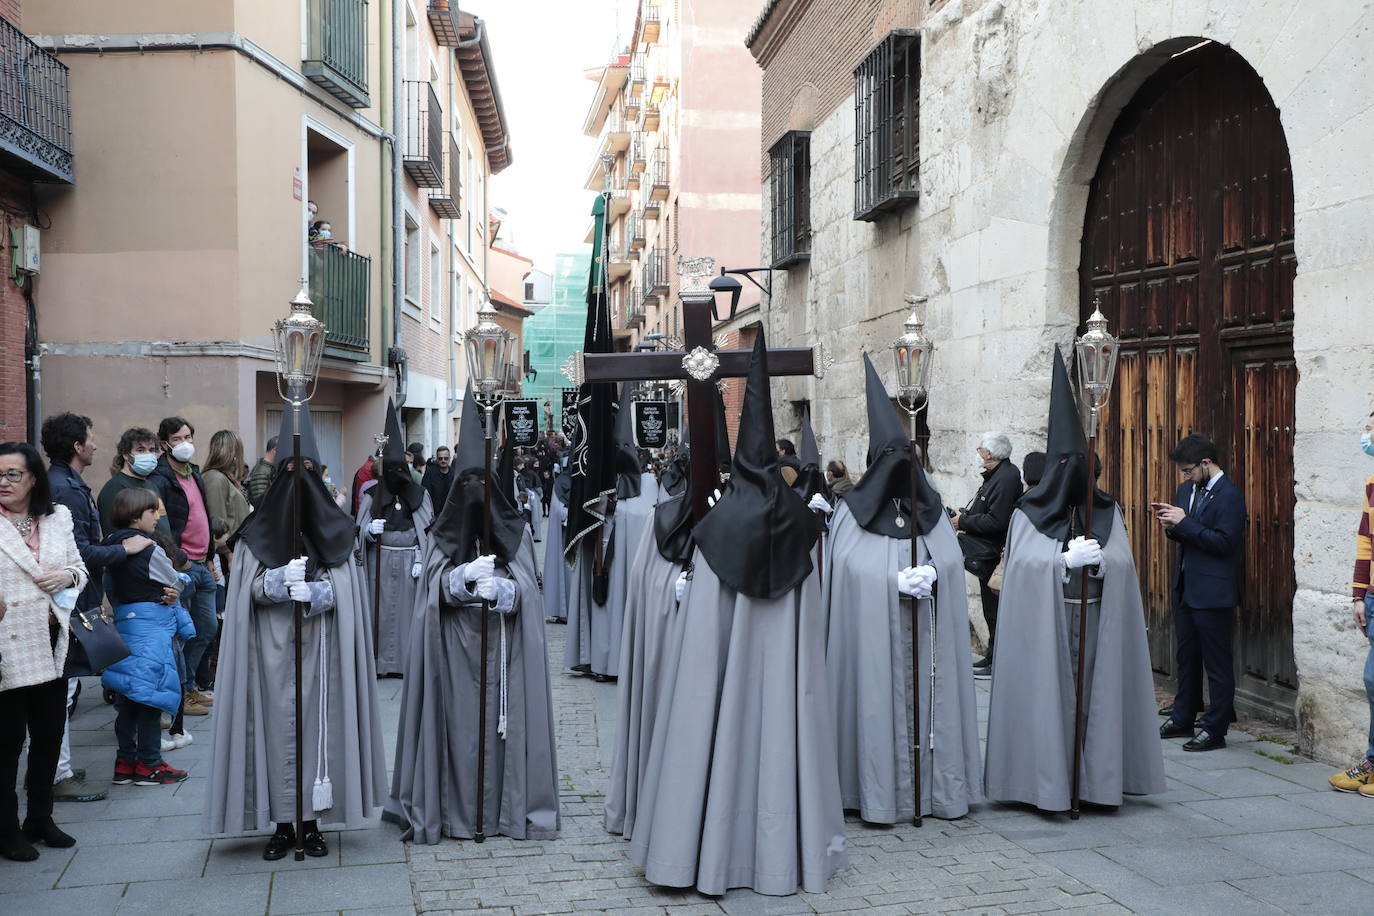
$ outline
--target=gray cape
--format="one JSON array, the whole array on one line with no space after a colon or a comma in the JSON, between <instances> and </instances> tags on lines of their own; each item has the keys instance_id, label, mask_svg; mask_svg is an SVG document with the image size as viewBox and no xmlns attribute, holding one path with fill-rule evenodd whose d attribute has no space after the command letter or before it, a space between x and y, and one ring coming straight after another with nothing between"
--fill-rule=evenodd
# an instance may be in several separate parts
<instances>
[{"instance_id":1,"label":"gray cape","mask_svg":"<svg viewBox=\"0 0 1374 916\"><path fill-rule=\"evenodd\" d=\"M626 606L621 654L621 672L618 683L618 711L615 749L605 808L605 829L631 838L638 807L638 793L647 765L656 717L665 644L678 611L675 586L683 565L664 559L659 551L654 525L646 525L631 570L631 581Z\"/></svg>"},{"instance_id":2,"label":"gray cape","mask_svg":"<svg viewBox=\"0 0 1374 916\"><path fill-rule=\"evenodd\" d=\"M552 495L545 539L545 556L543 568L544 613L546 618L567 619L567 590L568 576L563 557L563 528L568 512L557 495Z\"/></svg>"},{"instance_id":3,"label":"gray cape","mask_svg":"<svg viewBox=\"0 0 1374 916\"><path fill-rule=\"evenodd\" d=\"M625 603L631 577L632 561L646 527L651 529L657 500L657 481L651 473L642 473L640 496L617 502L606 535L607 543L614 542L614 553L608 568L609 582L608 596L604 604L596 605L592 593L593 564L584 561L585 554L579 553L568 579L567 622L564 663L571 670L585 665L595 674L617 677L620 671L620 657Z\"/></svg>"},{"instance_id":4,"label":"gray cape","mask_svg":"<svg viewBox=\"0 0 1374 916\"><path fill-rule=\"evenodd\" d=\"M1074 727L1078 601L1066 609L1059 557L1064 545L1040 533L1019 509L1013 513L1006 550L988 727L985 791L990 799L1023 802L1049 812L1070 809ZM1115 509L1111 532L1104 546L1102 612L1097 615L1090 604L1085 692L1085 735L1080 793L1083 801L1106 806L1120 806L1124 794L1162 793L1166 789L1143 607L1135 568L1120 511Z\"/></svg>"},{"instance_id":5,"label":"gray cape","mask_svg":"<svg viewBox=\"0 0 1374 916\"><path fill-rule=\"evenodd\" d=\"M849 865L824 667L825 625L817 574L813 571L796 589L774 600L751 599L723 585L698 550L694 553L694 571L665 648L660 697L648 764L639 791L631 853L651 883L719 894L737 886L772 895L823 891L830 876Z\"/></svg>"},{"instance_id":6,"label":"gray cape","mask_svg":"<svg viewBox=\"0 0 1374 916\"><path fill-rule=\"evenodd\" d=\"M910 599L898 593L895 573L910 565L911 542L869 532L860 527L843 501L835 511L828 540L825 587L829 627L827 666L838 748L841 793L845 809L856 809L866 822L891 824L914 816ZM967 610L962 553L950 523L943 516L929 535L918 538L922 561L936 567L936 682L931 703L931 600L919 601L919 632L922 776L922 813L944 818L959 818L982 799L981 749L967 630ZM934 743L930 743L932 711L934 715Z\"/></svg>"},{"instance_id":7,"label":"gray cape","mask_svg":"<svg viewBox=\"0 0 1374 916\"><path fill-rule=\"evenodd\" d=\"M427 530L434 517L428 492L424 495L421 506L413 515L414 528L409 531L384 531L381 536L382 555L379 608L372 610L373 592L377 590L376 573L377 543L365 535L365 528L372 519L371 507L374 490L362 495L357 521L356 553L363 559L362 580L370 626L375 618L378 622L378 631L374 637L377 649L376 671L378 675L403 674L404 656L408 650L410 623L421 581L411 576L412 565L423 561L429 542Z\"/></svg>"},{"instance_id":8,"label":"gray cape","mask_svg":"<svg viewBox=\"0 0 1374 916\"><path fill-rule=\"evenodd\" d=\"M399 723L391 800L387 804L387 817L406 825L402 839L434 845L444 837L472 838L475 825L482 603L452 604L443 598L443 580L455 566L448 555L433 545L427 554L406 669ZM488 675L484 829L488 837L499 834L518 839L551 839L557 835L559 824L557 772L547 658L532 542L526 531L510 573L518 588L514 613L506 616L508 723L506 737L498 737L502 615L491 613L488 625Z\"/></svg>"},{"instance_id":9,"label":"gray cape","mask_svg":"<svg viewBox=\"0 0 1374 916\"><path fill-rule=\"evenodd\" d=\"M244 833L294 821L294 660L293 605L255 599L265 570L244 541L239 541L228 588L216 685L214 738L204 823L208 833ZM375 686L369 621L365 618L359 571L351 556L345 563L322 572L333 585L335 609L304 620L302 635L304 819L361 826L385 800L386 767ZM312 789L317 772L319 732L320 629L325 626L328 674L326 763L333 788L333 807L320 813L312 809Z\"/></svg>"}]
</instances>

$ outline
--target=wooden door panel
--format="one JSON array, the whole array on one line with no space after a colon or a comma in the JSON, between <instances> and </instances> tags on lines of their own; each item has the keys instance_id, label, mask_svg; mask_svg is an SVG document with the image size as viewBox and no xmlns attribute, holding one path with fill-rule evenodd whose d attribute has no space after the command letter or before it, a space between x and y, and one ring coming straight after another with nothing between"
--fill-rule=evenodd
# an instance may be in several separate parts
<instances>
[{"instance_id":1,"label":"wooden door panel","mask_svg":"<svg viewBox=\"0 0 1374 916\"><path fill-rule=\"evenodd\" d=\"M1172 498L1180 478L1168 455L1179 439L1196 430L1216 440L1223 465L1250 502L1245 549L1245 599L1235 640L1242 695L1250 705L1291 717L1297 681L1292 659L1293 533L1293 398L1296 382L1291 346L1292 288L1296 270L1291 165L1277 112L1254 71L1228 47L1211 45L1172 59L1123 109L1092 182L1084 225L1081 309L1085 319L1096 295L1122 343L1117 387L1102 421L1101 444L1105 484L1119 496L1138 567L1154 668L1167 676L1173 669L1171 582L1175 556L1148 508L1150 501Z\"/></svg>"}]
</instances>

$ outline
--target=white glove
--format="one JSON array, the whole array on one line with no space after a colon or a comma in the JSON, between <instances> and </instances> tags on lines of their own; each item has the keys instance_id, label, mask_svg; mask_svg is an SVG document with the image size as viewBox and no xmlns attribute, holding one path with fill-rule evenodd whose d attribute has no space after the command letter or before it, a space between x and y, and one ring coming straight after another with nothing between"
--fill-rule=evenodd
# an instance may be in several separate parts
<instances>
[{"instance_id":1,"label":"white glove","mask_svg":"<svg viewBox=\"0 0 1374 916\"><path fill-rule=\"evenodd\" d=\"M385 524L384 520L378 519L374 519L367 525L367 531L369 535L375 538L383 532Z\"/></svg>"},{"instance_id":2,"label":"white glove","mask_svg":"<svg viewBox=\"0 0 1374 916\"><path fill-rule=\"evenodd\" d=\"M812 496L808 503L808 509L822 512L827 515L833 513L833 508L823 495L817 493Z\"/></svg>"},{"instance_id":3,"label":"white glove","mask_svg":"<svg viewBox=\"0 0 1374 916\"><path fill-rule=\"evenodd\" d=\"M420 578L421 572L421 563L417 561L412 564L411 571L410 570L412 579L416 579Z\"/></svg>"},{"instance_id":4,"label":"white glove","mask_svg":"<svg viewBox=\"0 0 1374 916\"><path fill-rule=\"evenodd\" d=\"M471 583L485 577L491 577L494 573L494 555L483 555L466 564L464 576L466 582Z\"/></svg>"},{"instance_id":5,"label":"white glove","mask_svg":"<svg viewBox=\"0 0 1374 916\"><path fill-rule=\"evenodd\" d=\"M312 599L311 592L309 585L302 582L288 585L288 593L292 601L306 603L310 603Z\"/></svg>"},{"instance_id":6,"label":"white glove","mask_svg":"<svg viewBox=\"0 0 1374 916\"><path fill-rule=\"evenodd\" d=\"M676 580L675 585L675 598L680 603L685 593L685 590L690 579L687 572L683 571Z\"/></svg>"},{"instance_id":7,"label":"white glove","mask_svg":"<svg viewBox=\"0 0 1374 916\"><path fill-rule=\"evenodd\" d=\"M1096 539L1086 539L1081 536L1071 540L1062 555L1062 560L1066 569L1080 569L1084 567L1096 566L1101 563L1103 554L1101 546Z\"/></svg>"},{"instance_id":8,"label":"white glove","mask_svg":"<svg viewBox=\"0 0 1374 916\"><path fill-rule=\"evenodd\" d=\"M898 588L901 593L920 599L925 599L931 597L933 584L936 580L937 574L934 566L925 565L916 567L908 567L898 571Z\"/></svg>"},{"instance_id":9,"label":"white glove","mask_svg":"<svg viewBox=\"0 0 1374 916\"><path fill-rule=\"evenodd\" d=\"M721 494L719 489L716 489L711 496L708 497L708 507L713 507L719 499Z\"/></svg>"},{"instance_id":10,"label":"white glove","mask_svg":"<svg viewBox=\"0 0 1374 916\"><path fill-rule=\"evenodd\" d=\"M291 560L285 567L284 578L284 584L288 586L305 583L306 565L307 560L304 556Z\"/></svg>"},{"instance_id":11,"label":"white glove","mask_svg":"<svg viewBox=\"0 0 1374 916\"><path fill-rule=\"evenodd\" d=\"M488 602L496 600L497 594L497 590L494 577L490 575L485 575L477 579L473 590L479 597Z\"/></svg>"}]
</instances>

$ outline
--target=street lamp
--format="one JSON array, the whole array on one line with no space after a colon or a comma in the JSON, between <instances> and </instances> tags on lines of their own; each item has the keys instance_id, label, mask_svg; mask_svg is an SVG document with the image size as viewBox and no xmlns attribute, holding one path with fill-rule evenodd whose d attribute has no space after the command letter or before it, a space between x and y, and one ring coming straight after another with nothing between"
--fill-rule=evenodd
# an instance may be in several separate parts
<instances>
[{"instance_id":1,"label":"street lamp","mask_svg":"<svg viewBox=\"0 0 1374 916\"><path fill-rule=\"evenodd\" d=\"M481 554L491 553L492 506L492 446L494 435L494 413L508 393L514 380L510 356L514 341L514 336L496 323L496 313L488 299L486 307L478 311L478 324L464 332L465 359L474 400L484 413L484 504ZM477 807L474 829L474 841L484 843L485 785L489 626L490 603L483 599L480 627L480 683L478 721Z\"/></svg>"},{"instance_id":2,"label":"street lamp","mask_svg":"<svg viewBox=\"0 0 1374 916\"><path fill-rule=\"evenodd\" d=\"M291 301L288 315L274 323L272 330L277 366L276 380L279 394L292 411L293 505L294 557L304 555L304 541L301 523L302 490L304 485L301 449L301 408L315 393L326 334L326 325L313 316L313 306L303 279L301 289ZM295 688L294 698L295 742L295 841L294 860L304 861L304 777L302 671L302 633L304 608L301 602L293 601L294 660Z\"/></svg>"},{"instance_id":3,"label":"street lamp","mask_svg":"<svg viewBox=\"0 0 1374 916\"><path fill-rule=\"evenodd\" d=\"M1075 341L1080 391L1079 397L1080 409L1086 408L1088 413L1088 444L1085 473L1085 498L1083 502L1083 537L1092 538L1096 480L1096 448L1098 413L1106 404L1113 384L1120 342L1107 331L1107 320L1100 310L1100 299L1094 298L1094 311L1087 321L1087 331ZM1081 573L1075 720L1075 735L1070 816L1074 821L1079 817L1082 755L1085 736L1084 701L1085 658L1088 623L1089 568L1084 566Z\"/></svg>"},{"instance_id":4,"label":"street lamp","mask_svg":"<svg viewBox=\"0 0 1374 916\"><path fill-rule=\"evenodd\" d=\"M929 384L934 344L925 334L923 320L917 312L926 302L928 297L909 294L903 298L912 310L904 325L904 333L890 344L897 376L898 401L907 412L910 426L910 520L912 525L910 553L910 566L917 566L919 562L918 535L920 454L917 443L917 417L928 406ZM913 772L915 807L913 822L918 828L922 823L922 793L921 784L922 750L919 738L920 714L918 599L913 596L910 603L912 611L912 693L915 712L915 734ZM926 748L930 749L933 745L936 663L936 611L933 596L930 605L930 695L931 723Z\"/></svg>"}]
</instances>

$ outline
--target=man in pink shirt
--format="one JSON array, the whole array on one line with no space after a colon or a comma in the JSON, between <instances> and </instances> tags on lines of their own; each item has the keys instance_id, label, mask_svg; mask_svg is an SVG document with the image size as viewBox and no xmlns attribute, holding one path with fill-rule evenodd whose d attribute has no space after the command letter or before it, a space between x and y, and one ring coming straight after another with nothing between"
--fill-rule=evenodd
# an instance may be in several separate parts
<instances>
[{"instance_id":1,"label":"man in pink shirt","mask_svg":"<svg viewBox=\"0 0 1374 916\"><path fill-rule=\"evenodd\" d=\"M210 564L211 532L206 507L204 484L198 468L192 461L195 453L194 427L183 418L173 416L161 421L157 432L163 451L156 468L148 479L158 490L163 502L174 541L193 562L187 571L191 578L191 586L182 596L198 634L184 645L186 672L184 704L171 729L173 739L179 735L182 715L203 716L208 714L213 700L206 654L217 633L216 583Z\"/></svg>"}]
</instances>

